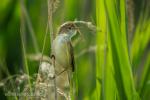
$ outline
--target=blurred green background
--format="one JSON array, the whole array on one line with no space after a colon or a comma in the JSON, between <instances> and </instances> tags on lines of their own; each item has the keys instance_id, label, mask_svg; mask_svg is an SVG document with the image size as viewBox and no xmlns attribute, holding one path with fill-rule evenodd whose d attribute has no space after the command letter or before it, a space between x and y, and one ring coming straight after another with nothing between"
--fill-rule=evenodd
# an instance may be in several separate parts
<instances>
[{"instance_id":1,"label":"blurred green background","mask_svg":"<svg viewBox=\"0 0 150 100\"><path fill-rule=\"evenodd\" d=\"M22 17L25 17L23 22L24 28L24 42L27 55L40 53L42 50L44 37L46 32L46 28L48 20L47 21L48 16L47 12L47 0L24 0L24 5L26 9L27 13L26 15L22 16L21 4L20 3L21 0L0 0L0 81L10 76L15 74L19 74L25 72L25 67L23 53L23 47L22 47L20 31L21 21L20 23ZM132 73L135 85L136 90L138 91L138 87L140 82L140 76L142 76L142 71L144 70L144 66L147 60L147 68L145 73L147 77L146 82L150 82L150 76L148 72L150 73L149 55L150 45L149 34L150 31L145 31L149 28L150 29L150 0L127 0L126 3L127 17L127 22L126 20L127 26L127 46L124 47L129 51L129 57L134 58L128 62L132 62ZM94 25L98 25L97 14L96 9L101 6L98 1L102 2L104 0L60 0L56 10L53 16L53 24L54 32L57 32L57 28L63 23L67 21L81 20L88 21L92 22ZM99 61L95 54L95 51L92 50L76 58L75 60L77 68L76 71L77 71L79 91L78 96L78 100L92 100L96 99L96 88L101 89L96 86L96 72L98 71L97 67L97 63ZM80 41L74 47L75 56L78 56L82 51L87 50L94 47L100 43L98 35L92 33L84 28L82 28L81 31L83 34L84 39ZM39 62L28 59L27 58L30 76L34 75L33 74L38 72ZM50 56L50 39L48 36L46 39L46 44L44 52L44 55ZM139 94L142 100L149 100L150 98L148 95L149 91L144 94ZM1 100L8 98L4 94L3 89L4 88L0 88L0 96ZM150 83L147 83L149 90L150 92ZM111 0L117 2L123 0ZM109 8L103 7L106 8L109 15ZM119 5L117 9L122 9ZM101 83L102 79L97 79ZM147 36L147 40L145 43L144 41ZM119 94L117 91L116 93L117 97ZM103 93L98 95L104 96ZM101 7L99 12L101 15ZM35 33L33 37L31 33ZM107 16L110 17L110 22L112 16ZM116 52L112 50L111 53ZM101 97L101 99L107 99L102 97ZM101 51L96 51L101 53ZM121 18L122 16L117 17ZM115 63L115 60L112 61ZM107 1L106 4L107 7ZM101 28L101 22L100 25Z\"/></svg>"}]
</instances>

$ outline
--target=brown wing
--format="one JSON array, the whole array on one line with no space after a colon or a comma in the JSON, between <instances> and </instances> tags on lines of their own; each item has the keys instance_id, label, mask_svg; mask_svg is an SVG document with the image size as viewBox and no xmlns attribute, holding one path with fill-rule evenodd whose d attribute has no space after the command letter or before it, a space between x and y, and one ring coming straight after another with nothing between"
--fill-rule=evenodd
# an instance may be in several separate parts
<instances>
[{"instance_id":1,"label":"brown wing","mask_svg":"<svg viewBox=\"0 0 150 100\"><path fill-rule=\"evenodd\" d=\"M74 52L73 47L71 43L72 42L68 42L70 46L70 50L71 62L72 71L74 72L75 70L75 65L74 56Z\"/></svg>"}]
</instances>

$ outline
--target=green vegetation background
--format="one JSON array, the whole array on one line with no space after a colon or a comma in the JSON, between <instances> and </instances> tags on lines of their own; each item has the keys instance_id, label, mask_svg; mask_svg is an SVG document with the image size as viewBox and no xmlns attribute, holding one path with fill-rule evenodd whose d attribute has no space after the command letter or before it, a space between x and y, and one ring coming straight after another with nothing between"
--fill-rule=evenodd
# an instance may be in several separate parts
<instances>
[{"instance_id":1,"label":"green vegetation background","mask_svg":"<svg viewBox=\"0 0 150 100\"><path fill-rule=\"evenodd\" d=\"M127 20L131 17L126 15L125 12L126 7L125 0L107 0L104 2L106 0L61 0L56 11L53 16L53 23L54 33L57 29L63 22L70 20L79 20L90 21L98 26L103 31L96 34L99 35L94 35L88 30L81 29L81 31L84 35L84 39L74 47L75 55L78 56L82 51L87 50L93 46L97 45L97 51L95 52L91 51L80 56L75 59L77 70L79 94L78 99L81 100L95 100L104 99L111 100L115 99L126 100L136 100L140 98L143 100L150 100L150 95L147 93L150 93L150 9L150 0L127 0L131 3L133 3L134 7L126 10L129 11L134 9L132 13L134 21L132 25L135 26L133 30L129 35L128 30L128 26L131 22ZM24 66L23 49L21 41L20 30L21 9L20 0L1 0L0 3L0 80L4 79L9 76L23 72L24 72ZM29 20L25 20L24 24L25 30L25 42L27 56L29 54L36 54L41 52L43 45L43 41L46 30L47 22L47 0L25 0L25 5L28 14ZM38 71L39 62L28 60L29 72L31 76ZM44 55L50 56L50 48L49 37L47 37ZM0 87L0 98L7 99L4 95L3 89ZM33 29L35 35L34 37L31 36L29 27ZM105 48L105 42L107 42L108 52L100 48ZM35 46L33 37L37 40L37 49ZM122 24L118 25L119 20ZM105 32L107 31L107 38ZM31 26L27 23L30 22ZM119 32L122 33L120 36ZM108 26L108 29L105 27Z\"/></svg>"}]
</instances>

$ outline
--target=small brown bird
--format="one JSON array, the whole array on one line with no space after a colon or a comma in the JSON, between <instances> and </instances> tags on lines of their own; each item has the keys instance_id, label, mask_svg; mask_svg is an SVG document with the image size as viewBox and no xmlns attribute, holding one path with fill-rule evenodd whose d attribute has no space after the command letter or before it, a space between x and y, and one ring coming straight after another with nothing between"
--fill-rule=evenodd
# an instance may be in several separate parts
<instances>
[{"instance_id":1,"label":"small brown bird","mask_svg":"<svg viewBox=\"0 0 150 100\"><path fill-rule=\"evenodd\" d=\"M71 73L75 71L74 57L73 48L73 47L71 43L71 38L76 34L77 30L77 28L74 23L70 22L68 22L60 26L59 31L58 29L58 33L56 37L53 42L53 50L52 52L55 58L55 66L56 78L57 76L56 81L57 86L60 88L60 89L67 92L68 94L69 97L70 95L69 96L70 92L70 85L72 88L73 84L73 80L72 82L73 73ZM66 88L68 88L67 91L66 90Z\"/></svg>"},{"instance_id":2,"label":"small brown bird","mask_svg":"<svg viewBox=\"0 0 150 100\"><path fill-rule=\"evenodd\" d=\"M76 34L77 30L76 26L71 22L68 22L60 26L59 31L58 29L58 34L54 40L53 43L53 55L54 53L56 63L57 63L63 67L63 68L67 70L68 69L74 71L75 69L74 63L74 59L73 48L71 42L71 38Z\"/></svg>"}]
</instances>

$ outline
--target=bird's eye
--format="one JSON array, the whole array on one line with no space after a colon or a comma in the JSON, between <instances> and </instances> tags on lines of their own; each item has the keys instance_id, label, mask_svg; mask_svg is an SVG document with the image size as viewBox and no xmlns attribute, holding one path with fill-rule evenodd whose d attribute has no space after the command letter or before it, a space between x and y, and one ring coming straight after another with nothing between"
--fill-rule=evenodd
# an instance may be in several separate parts
<instances>
[{"instance_id":1,"label":"bird's eye","mask_svg":"<svg viewBox=\"0 0 150 100\"><path fill-rule=\"evenodd\" d=\"M71 30L71 27L68 27L69 30Z\"/></svg>"}]
</instances>

